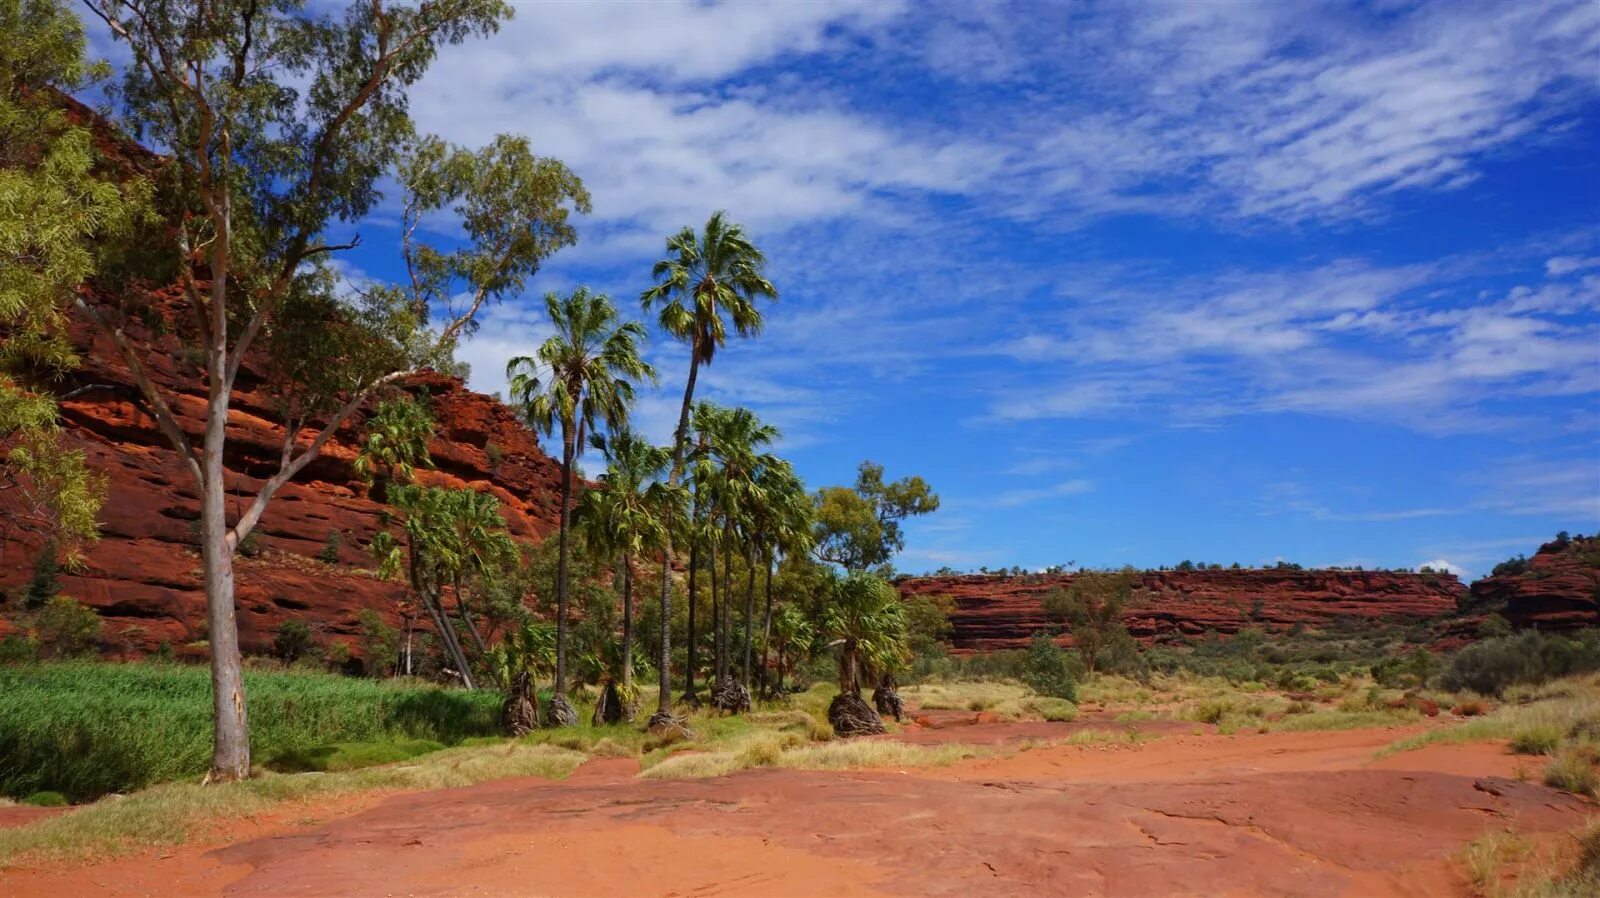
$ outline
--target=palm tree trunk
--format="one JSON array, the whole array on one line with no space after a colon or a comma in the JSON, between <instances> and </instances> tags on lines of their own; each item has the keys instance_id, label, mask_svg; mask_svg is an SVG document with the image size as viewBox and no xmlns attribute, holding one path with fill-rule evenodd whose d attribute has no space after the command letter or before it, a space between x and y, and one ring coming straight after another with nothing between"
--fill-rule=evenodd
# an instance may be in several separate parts
<instances>
[{"instance_id":1,"label":"palm tree trunk","mask_svg":"<svg viewBox=\"0 0 1600 898\"><path fill-rule=\"evenodd\" d=\"M773 580L774 554L770 549L766 552L765 607L763 619L761 664L759 669L761 689L764 696L770 699L773 693L769 687L768 668L773 602L773 593L772 586Z\"/></svg>"},{"instance_id":2,"label":"palm tree trunk","mask_svg":"<svg viewBox=\"0 0 1600 898\"><path fill-rule=\"evenodd\" d=\"M746 690L750 689L752 682L753 664L753 626L755 606L755 548L752 541L746 549L747 577L746 598L743 631L743 675L742 682Z\"/></svg>"},{"instance_id":3,"label":"palm tree trunk","mask_svg":"<svg viewBox=\"0 0 1600 898\"><path fill-rule=\"evenodd\" d=\"M695 678L697 659L696 636L697 573L699 552L698 540L691 540L688 568L687 629L687 641L686 645L687 657L685 675L685 699L693 705L697 700L695 692Z\"/></svg>"},{"instance_id":4,"label":"palm tree trunk","mask_svg":"<svg viewBox=\"0 0 1600 898\"><path fill-rule=\"evenodd\" d=\"M625 696L625 704L632 705L633 667L633 596L631 570L631 558L624 553L622 561L623 595L622 680Z\"/></svg>"},{"instance_id":5,"label":"palm tree trunk","mask_svg":"<svg viewBox=\"0 0 1600 898\"><path fill-rule=\"evenodd\" d=\"M666 520L667 534L663 547L660 595L660 626L658 714L670 715L671 704L670 691L670 560L672 555L671 534L672 520ZM682 479L690 414L699 363L698 353L692 353L691 365L674 439L673 465L669 479L669 485L676 487Z\"/></svg>"},{"instance_id":6,"label":"palm tree trunk","mask_svg":"<svg viewBox=\"0 0 1600 898\"><path fill-rule=\"evenodd\" d=\"M731 604L732 600L731 583L732 533L731 521L725 521L723 547L722 614L720 635L721 639L722 667L718 681L731 678L731 651Z\"/></svg>"},{"instance_id":7,"label":"palm tree trunk","mask_svg":"<svg viewBox=\"0 0 1600 898\"><path fill-rule=\"evenodd\" d=\"M566 691L567 575L569 547L568 538L570 523L571 471L574 450L574 430L572 422L563 421L563 454L562 458L557 576L556 577L557 623L556 666L554 684L555 695L564 695Z\"/></svg>"},{"instance_id":8,"label":"palm tree trunk","mask_svg":"<svg viewBox=\"0 0 1600 898\"><path fill-rule=\"evenodd\" d=\"M721 597L717 563L717 549L713 544L710 554L710 581L712 598L713 656L713 688L721 682L723 669L723 661L720 634L721 634Z\"/></svg>"}]
</instances>

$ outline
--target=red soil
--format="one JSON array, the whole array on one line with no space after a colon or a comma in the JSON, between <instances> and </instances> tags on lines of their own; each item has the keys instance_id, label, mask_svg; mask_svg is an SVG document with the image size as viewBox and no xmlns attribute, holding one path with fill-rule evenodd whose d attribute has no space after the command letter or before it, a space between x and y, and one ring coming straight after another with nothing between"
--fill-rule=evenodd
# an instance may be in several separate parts
<instances>
[{"instance_id":1,"label":"red soil","mask_svg":"<svg viewBox=\"0 0 1600 898\"><path fill-rule=\"evenodd\" d=\"M1591 803L1510 776L1519 761L1495 745L1440 746L1375 761L1372 754L1405 730L1218 736L1171 735L1145 743L1047 747L940 768L843 772L760 770L700 781L640 780L633 760L592 762L567 781L510 780L461 789L399 795L326 810L327 822L255 824L218 835L222 848L188 846L79 869L14 870L0 875L0 892L19 898L92 893L110 896L445 895L998 895L1465 896L1467 888L1451 857L1484 830L1512 826L1533 834L1570 831L1595 809Z\"/></svg>"}]
</instances>

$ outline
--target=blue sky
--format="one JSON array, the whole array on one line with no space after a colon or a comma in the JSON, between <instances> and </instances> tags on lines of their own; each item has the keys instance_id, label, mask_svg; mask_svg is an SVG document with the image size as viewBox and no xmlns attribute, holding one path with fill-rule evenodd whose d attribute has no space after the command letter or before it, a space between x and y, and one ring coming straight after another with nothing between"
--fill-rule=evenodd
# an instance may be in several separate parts
<instances>
[{"instance_id":1,"label":"blue sky","mask_svg":"<svg viewBox=\"0 0 1600 898\"><path fill-rule=\"evenodd\" d=\"M863 457L928 478L945 500L941 512L912 526L900 568L1168 564L1183 560L1454 567L1471 576L1563 529L1592 532L1600 522L1600 5L1590 2L1046 4L876 3L525 3L498 36L447 50L412 97L418 125L470 146L510 130L576 169L594 195L578 246L553 259L522 301L494 308L465 352L477 389L502 390L504 361L543 339L536 295L585 283L632 309L667 234L722 207L754 232L782 294L762 339L731 346L701 378L702 398L750 406L785 430L785 450L811 485L848 482ZM665 384L640 402L640 423L664 442L680 399L686 353L658 339L650 348ZM375 219L351 264L373 277L394 274L393 230Z\"/></svg>"}]
</instances>

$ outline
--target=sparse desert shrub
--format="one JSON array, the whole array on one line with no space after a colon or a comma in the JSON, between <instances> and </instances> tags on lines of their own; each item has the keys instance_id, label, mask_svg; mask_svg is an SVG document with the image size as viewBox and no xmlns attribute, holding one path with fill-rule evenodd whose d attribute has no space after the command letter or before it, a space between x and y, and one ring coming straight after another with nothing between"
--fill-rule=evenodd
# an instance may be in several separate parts
<instances>
[{"instance_id":1,"label":"sparse desert shrub","mask_svg":"<svg viewBox=\"0 0 1600 898\"><path fill-rule=\"evenodd\" d=\"M320 561L329 564L336 564L339 560L340 549L342 542L342 534L336 529L330 529L327 534L324 543L317 556Z\"/></svg>"},{"instance_id":2,"label":"sparse desert shrub","mask_svg":"<svg viewBox=\"0 0 1600 898\"><path fill-rule=\"evenodd\" d=\"M1566 734L1562 728L1554 724L1534 724L1515 734L1510 741L1510 748L1518 754L1545 755L1554 753L1561 743Z\"/></svg>"},{"instance_id":3,"label":"sparse desert shrub","mask_svg":"<svg viewBox=\"0 0 1600 898\"><path fill-rule=\"evenodd\" d=\"M1553 756L1546 767L1544 781L1546 785L1576 794L1593 797L1600 793L1600 775L1596 771L1594 761L1587 752L1575 749L1565 749Z\"/></svg>"}]
</instances>

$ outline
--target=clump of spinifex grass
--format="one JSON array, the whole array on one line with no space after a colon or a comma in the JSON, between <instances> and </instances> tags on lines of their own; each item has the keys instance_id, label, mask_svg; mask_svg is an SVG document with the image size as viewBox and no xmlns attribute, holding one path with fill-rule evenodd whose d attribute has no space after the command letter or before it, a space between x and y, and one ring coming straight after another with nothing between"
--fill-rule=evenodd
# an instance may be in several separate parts
<instances>
[{"instance_id":1,"label":"clump of spinifex grass","mask_svg":"<svg viewBox=\"0 0 1600 898\"><path fill-rule=\"evenodd\" d=\"M270 811L287 804L365 791L438 789L469 785L499 778L529 776L564 778L586 759L584 754L549 746L498 742L494 744L460 747L431 753L403 766L374 767L343 773L286 775L269 773L243 782L204 786L194 783L171 783L153 787L126 797L112 797L24 827L0 831L0 869L22 862L100 859L159 845L179 844L215 831L220 823Z\"/></svg>"},{"instance_id":2,"label":"clump of spinifex grass","mask_svg":"<svg viewBox=\"0 0 1600 898\"><path fill-rule=\"evenodd\" d=\"M212 707L209 673L204 668L154 664L112 664L83 662L0 667L0 793L19 798L42 790L59 791L75 802L205 773L211 755ZM446 745L497 732L500 695L299 672L248 671L245 676L254 757L265 764L292 752L313 752L347 743L391 743L420 740ZM314 761L291 766L316 768Z\"/></svg>"}]
</instances>

